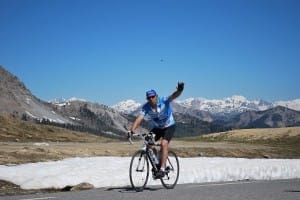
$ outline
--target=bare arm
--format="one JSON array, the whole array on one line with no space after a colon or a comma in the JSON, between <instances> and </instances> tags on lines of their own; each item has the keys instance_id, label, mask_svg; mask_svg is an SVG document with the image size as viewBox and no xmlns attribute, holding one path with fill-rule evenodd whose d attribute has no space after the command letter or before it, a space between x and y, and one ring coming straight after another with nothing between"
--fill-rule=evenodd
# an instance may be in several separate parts
<instances>
[{"instance_id":1,"label":"bare arm","mask_svg":"<svg viewBox=\"0 0 300 200\"><path fill-rule=\"evenodd\" d=\"M182 91L178 91L178 90L174 92L173 92L171 96L170 97L170 101L172 101L181 95Z\"/></svg>"},{"instance_id":2,"label":"bare arm","mask_svg":"<svg viewBox=\"0 0 300 200\"><path fill-rule=\"evenodd\" d=\"M182 82L178 82L177 90L175 92L174 91L170 97L170 101L172 101L181 95L182 92L184 88L184 83Z\"/></svg>"},{"instance_id":3,"label":"bare arm","mask_svg":"<svg viewBox=\"0 0 300 200\"><path fill-rule=\"evenodd\" d=\"M143 120L144 116L143 115L139 115L134 122L132 126L131 131L132 132L134 133L135 131Z\"/></svg>"}]
</instances>

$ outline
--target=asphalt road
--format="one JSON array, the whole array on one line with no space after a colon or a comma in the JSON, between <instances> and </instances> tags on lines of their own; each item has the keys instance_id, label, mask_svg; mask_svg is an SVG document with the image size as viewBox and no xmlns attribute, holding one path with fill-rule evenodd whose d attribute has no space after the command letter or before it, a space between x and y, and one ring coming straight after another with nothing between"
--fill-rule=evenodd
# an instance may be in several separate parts
<instances>
[{"instance_id":1,"label":"asphalt road","mask_svg":"<svg viewBox=\"0 0 300 200\"><path fill-rule=\"evenodd\" d=\"M142 192L136 192L131 189L126 187L114 188L105 188L89 190L77 192L71 192L49 193L21 196L12 196L0 197L1 200L58 200L99 200L103 199L108 200L120 200L118 199L127 200L167 200L165 199L177 200L243 200L300 200L300 179L294 179L292 180L257 181L226 182L224 183L188 184L184 185L177 185L175 189L169 190L165 189L161 186L150 186Z\"/></svg>"}]
</instances>

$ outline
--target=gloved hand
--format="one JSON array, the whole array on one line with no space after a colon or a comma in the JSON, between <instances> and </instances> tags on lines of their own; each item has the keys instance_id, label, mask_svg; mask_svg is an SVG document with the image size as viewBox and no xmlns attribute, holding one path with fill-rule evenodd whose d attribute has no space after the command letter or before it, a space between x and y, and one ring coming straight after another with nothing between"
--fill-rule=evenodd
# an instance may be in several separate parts
<instances>
[{"instance_id":1,"label":"gloved hand","mask_svg":"<svg viewBox=\"0 0 300 200\"><path fill-rule=\"evenodd\" d=\"M134 133L133 131L127 131L127 139L130 139Z\"/></svg>"},{"instance_id":2,"label":"gloved hand","mask_svg":"<svg viewBox=\"0 0 300 200\"><path fill-rule=\"evenodd\" d=\"M177 88L177 92L178 91L182 92L184 89L184 83L182 82L178 82Z\"/></svg>"},{"instance_id":3,"label":"gloved hand","mask_svg":"<svg viewBox=\"0 0 300 200\"><path fill-rule=\"evenodd\" d=\"M131 145L132 143L133 145L132 139L132 135L135 133L132 131L127 131L127 139Z\"/></svg>"}]
</instances>

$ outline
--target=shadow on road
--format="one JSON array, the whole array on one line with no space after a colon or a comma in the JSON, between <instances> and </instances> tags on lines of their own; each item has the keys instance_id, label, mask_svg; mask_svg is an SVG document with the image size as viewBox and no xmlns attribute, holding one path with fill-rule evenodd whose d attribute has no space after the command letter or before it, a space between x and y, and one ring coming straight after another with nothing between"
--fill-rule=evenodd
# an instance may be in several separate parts
<instances>
[{"instance_id":1,"label":"shadow on road","mask_svg":"<svg viewBox=\"0 0 300 200\"><path fill-rule=\"evenodd\" d=\"M285 190L285 192L294 193L300 193L300 190Z\"/></svg>"},{"instance_id":2,"label":"shadow on road","mask_svg":"<svg viewBox=\"0 0 300 200\"><path fill-rule=\"evenodd\" d=\"M121 193L134 193L138 192L136 191L131 187L113 187L111 188L107 188L106 191L117 191ZM147 187L142 191L155 191L160 190L163 188L153 187Z\"/></svg>"}]
</instances>

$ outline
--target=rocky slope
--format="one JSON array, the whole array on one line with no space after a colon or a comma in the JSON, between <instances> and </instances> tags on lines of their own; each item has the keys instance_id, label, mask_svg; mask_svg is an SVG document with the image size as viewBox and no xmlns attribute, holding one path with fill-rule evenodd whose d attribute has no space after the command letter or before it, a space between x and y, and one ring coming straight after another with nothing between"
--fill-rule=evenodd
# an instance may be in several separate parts
<instances>
[{"instance_id":1,"label":"rocky slope","mask_svg":"<svg viewBox=\"0 0 300 200\"><path fill-rule=\"evenodd\" d=\"M52 122L59 123L68 123L73 124L72 120L69 119L58 114L53 111L48 103L42 101L33 95L31 93L21 81L15 76L6 70L1 66L0 67L0 113L8 115L19 118L24 118L29 117L37 120L41 120L45 118Z\"/></svg>"}]
</instances>

